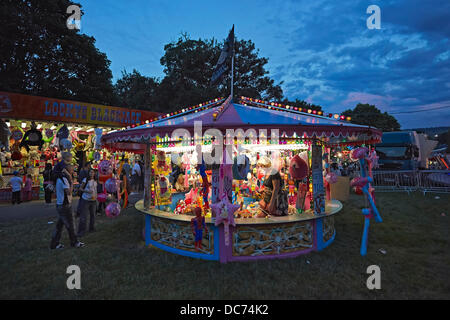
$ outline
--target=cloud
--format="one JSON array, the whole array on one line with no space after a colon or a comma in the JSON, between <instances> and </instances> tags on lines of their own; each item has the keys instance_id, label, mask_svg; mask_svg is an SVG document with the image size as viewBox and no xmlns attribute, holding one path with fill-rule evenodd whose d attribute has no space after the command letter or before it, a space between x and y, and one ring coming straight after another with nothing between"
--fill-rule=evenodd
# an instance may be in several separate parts
<instances>
[{"instance_id":1,"label":"cloud","mask_svg":"<svg viewBox=\"0 0 450 320\"><path fill-rule=\"evenodd\" d=\"M301 1L298 10L286 14L282 20L287 21L299 20L299 26L291 27L289 56L277 65L276 79L284 82L283 90L289 98L310 99L314 103L323 105L325 109L335 112L343 111L343 107L354 107L358 102L374 104L383 111L416 110L435 104L442 104L450 99L450 54L449 49L450 25L448 21L450 2L446 1L390 0L392 1L359 1L346 3L325 1L316 2L303 8L305 2ZM425 117L411 114L407 117L398 115L398 119L405 128L416 122L414 117L422 118L422 126L432 126L450 121L439 118L445 111L432 111ZM381 9L381 30L368 30L365 23L368 16L365 11L370 4L378 4ZM290 28L286 22L283 27ZM302 86L298 86L300 78ZM330 97L336 98L333 102Z\"/></svg>"}]
</instances>

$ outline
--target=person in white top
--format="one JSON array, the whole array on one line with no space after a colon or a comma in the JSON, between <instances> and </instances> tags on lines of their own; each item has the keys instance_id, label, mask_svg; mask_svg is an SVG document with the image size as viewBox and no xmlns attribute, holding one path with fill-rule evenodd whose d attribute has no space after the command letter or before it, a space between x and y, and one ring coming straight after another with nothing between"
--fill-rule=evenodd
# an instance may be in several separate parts
<instances>
[{"instance_id":1,"label":"person in white top","mask_svg":"<svg viewBox=\"0 0 450 320\"><path fill-rule=\"evenodd\" d=\"M132 188L133 192L137 192L139 191L138 189L140 181L141 174L142 174L140 166L138 162L138 160L136 160L132 170L132 175L131 180Z\"/></svg>"},{"instance_id":2,"label":"person in white top","mask_svg":"<svg viewBox=\"0 0 450 320\"><path fill-rule=\"evenodd\" d=\"M77 239L74 228L72 206L72 199L73 183L72 179L73 171L73 166L69 164L62 164L59 166L64 168L60 171L56 172L57 176L56 185L56 196L57 198L56 207L58 214L58 219L52 237L50 248L53 249L61 249L64 247L60 242L63 227L66 227L69 235L71 246L79 248L85 245Z\"/></svg>"},{"instance_id":3,"label":"person in white top","mask_svg":"<svg viewBox=\"0 0 450 320\"><path fill-rule=\"evenodd\" d=\"M80 191L82 191L82 195L79 201L81 201L80 208L80 213L78 229L77 234L78 237L83 237L85 233L87 222L87 213L89 212L90 219L89 220L89 232L95 232L94 222L95 224L95 215L97 207L97 185L96 172L91 168L88 173L88 178L84 178L81 184Z\"/></svg>"}]
</instances>

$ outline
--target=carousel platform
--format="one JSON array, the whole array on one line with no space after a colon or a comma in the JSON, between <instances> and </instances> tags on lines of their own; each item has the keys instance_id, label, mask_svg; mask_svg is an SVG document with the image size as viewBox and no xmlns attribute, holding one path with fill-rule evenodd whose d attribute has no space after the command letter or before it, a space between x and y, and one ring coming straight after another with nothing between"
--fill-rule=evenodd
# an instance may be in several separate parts
<instances>
[{"instance_id":1,"label":"carousel platform","mask_svg":"<svg viewBox=\"0 0 450 320\"><path fill-rule=\"evenodd\" d=\"M216 260L223 263L235 261L245 261L261 259L282 258L287 258L322 250L333 242L336 233L334 226L334 215L342 209L342 203L336 200L332 200L326 203L325 215L316 216L310 211L301 214L297 214L281 217L257 218L245 218L235 219L236 226L230 226L229 238L226 242L223 224L215 227L213 218L206 218L206 222L209 232L204 235L202 242L202 249L195 248L191 225L192 216L163 211L153 208L145 210L142 199L136 203L136 208L145 214L145 239L146 245L152 245L168 252L190 257L208 260Z\"/></svg>"}]
</instances>

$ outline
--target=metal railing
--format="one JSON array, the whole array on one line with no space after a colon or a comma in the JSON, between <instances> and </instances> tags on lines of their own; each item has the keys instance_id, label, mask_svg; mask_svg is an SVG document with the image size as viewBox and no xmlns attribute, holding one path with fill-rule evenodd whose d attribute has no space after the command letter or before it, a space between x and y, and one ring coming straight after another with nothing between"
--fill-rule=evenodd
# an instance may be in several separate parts
<instances>
[{"instance_id":1,"label":"metal railing","mask_svg":"<svg viewBox=\"0 0 450 320\"><path fill-rule=\"evenodd\" d=\"M407 170L389 171L373 170L373 177L374 180L373 185L377 191L384 192L410 192L419 191L425 194L428 192L445 193L450 193L450 170ZM359 172L355 172L354 176L360 176Z\"/></svg>"}]
</instances>

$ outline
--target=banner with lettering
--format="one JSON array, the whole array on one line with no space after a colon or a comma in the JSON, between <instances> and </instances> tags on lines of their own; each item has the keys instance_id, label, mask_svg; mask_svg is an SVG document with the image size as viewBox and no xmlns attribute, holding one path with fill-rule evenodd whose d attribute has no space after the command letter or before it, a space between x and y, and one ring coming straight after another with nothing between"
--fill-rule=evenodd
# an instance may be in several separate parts
<instances>
[{"instance_id":1,"label":"banner with lettering","mask_svg":"<svg viewBox=\"0 0 450 320\"><path fill-rule=\"evenodd\" d=\"M140 124L144 124L146 120L151 120L159 116L159 113L130 109L66 100L34 96L0 91L0 118L9 119L25 120L44 121L59 123L64 122L78 124L82 124L99 125L109 127L123 127Z\"/></svg>"}]
</instances>

